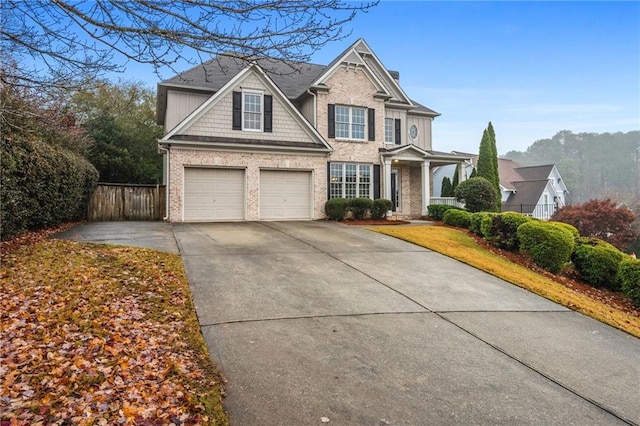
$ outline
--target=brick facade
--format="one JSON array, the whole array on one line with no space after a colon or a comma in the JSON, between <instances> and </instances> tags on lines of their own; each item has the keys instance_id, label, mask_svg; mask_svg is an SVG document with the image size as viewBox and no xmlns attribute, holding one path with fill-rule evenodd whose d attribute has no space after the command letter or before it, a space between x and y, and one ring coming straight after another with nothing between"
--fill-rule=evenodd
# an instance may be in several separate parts
<instances>
[{"instance_id":1,"label":"brick facade","mask_svg":"<svg viewBox=\"0 0 640 426\"><path fill-rule=\"evenodd\" d=\"M313 219L324 218L324 206L327 196L327 157L323 155L298 155L234 152L188 149L170 149L170 184L168 189L170 198L169 215L169 220L173 222L183 222L184 167L223 167L241 169L245 170L246 215L244 220L259 220L260 196L259 192L260 176L260 169L272 169L304 171L312 172L313 195Z\"/></svg>"}]
</instances>

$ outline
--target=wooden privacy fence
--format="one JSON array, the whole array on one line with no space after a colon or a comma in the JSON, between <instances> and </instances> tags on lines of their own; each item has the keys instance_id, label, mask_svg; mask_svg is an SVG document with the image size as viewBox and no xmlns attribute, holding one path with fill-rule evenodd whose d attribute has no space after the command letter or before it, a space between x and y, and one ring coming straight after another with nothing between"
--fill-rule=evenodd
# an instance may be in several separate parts
<instances>
[{"instance_id":1,"label":"wooden privacy fence","mask_svg":"<svg viewBox=\"0 0 640 426\"><path fill-rule=\"evenodd\" d=\"M88 220L93 221L145 221L162 220L165 214L165 186L155 185L145 185L111 184L99 183L92 196L88 208Z\"/></svg>"}]
</instances>

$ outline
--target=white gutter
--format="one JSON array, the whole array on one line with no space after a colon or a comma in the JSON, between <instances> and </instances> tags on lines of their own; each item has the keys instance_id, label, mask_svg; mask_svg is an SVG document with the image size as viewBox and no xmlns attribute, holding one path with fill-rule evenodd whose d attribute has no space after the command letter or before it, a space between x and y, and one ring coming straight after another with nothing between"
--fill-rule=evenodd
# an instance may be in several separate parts
<instances>
[{"instance_id":1,"label":"white gutter","mask_svg":"<svg viewBox=\"0 0 640 426\"><path fill-rule=\"evenodd\" d=\"M170 207L169 203L170 171L170 153L169 149L170 145L163 147L159 143L158 148L159 151L164 151L166 156L166 181L165 186L166 184L165 191L165 212L166 214L162 221L166 221L169 219L169 215Z\"/></svg>"}]
</instances>

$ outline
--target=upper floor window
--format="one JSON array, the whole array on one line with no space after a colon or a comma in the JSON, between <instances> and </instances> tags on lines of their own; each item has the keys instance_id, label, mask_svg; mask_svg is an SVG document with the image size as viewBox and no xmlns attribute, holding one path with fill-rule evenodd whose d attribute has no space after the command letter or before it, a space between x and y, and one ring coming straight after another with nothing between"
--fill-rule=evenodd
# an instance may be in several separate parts
<instances>
[{"instance_id":1,"label":"upper floor window","mask_svg":"<svg viewBox=\"0 0 640 426\"><path fill-rule=\"evenodd\" d=\"M401 144L401 119L385 118L385 143L393 143L399 145Z\"/></svg>"},{"instance_id":2,"label":"upper floor window","mask_svg":"<svg viewBox=\"0 0 640 426\"><path fill-rule=\"evenodd\" d=\"M243 92L243 119L242 130L262 130L262 93Z\"/></svg>"},{"instance_id":3,"label":"upper floor window","mask_svg":"<svg viewBox=\"0 0 640 426\"><path fill-rule=\"evenodd\" d=\"M232 126L233 130L238 130L272 132L273 101L271 96L258 91L249 91L237 92L233 91L232 120Z\"/></svg>"},{"instance_id":4,"label":"upper floor window","mask_svg":"<svg viewBox=\"0 0 640 426\"><path fill-rule=\"evenodd\" d=\"M335 108L336 138L357 139L365 140L365 108L337 106Z\"/></svg>"},{"instance_id":5,"label":"upper floor window","mask_svg":"<svg viewBox=\"0 0 640 426\"><path fill-rule=\"evenodd\" d=\"M330 104L328 106L328 137L333 138L360 140L366 140L375 141L375 109L368 109L363 107L345 106Z\"/></svg>"}]
</instances>

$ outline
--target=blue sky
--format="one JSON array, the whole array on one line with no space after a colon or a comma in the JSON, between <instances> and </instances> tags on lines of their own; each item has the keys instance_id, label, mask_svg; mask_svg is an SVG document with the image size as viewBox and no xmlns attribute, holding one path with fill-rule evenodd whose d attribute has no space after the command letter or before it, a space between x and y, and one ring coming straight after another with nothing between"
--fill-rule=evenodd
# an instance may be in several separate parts
<instances>
[{"instance_id":1,"label":"blue sky","mask_svg":"<svg viewBox=\"0 0 640 426\"><path fill-rule=\"evenodd\" d=\"M433 124L433 149L441 151L455 150L477 152L482 133L488 122L492 121L495 128L499 155L511 150L524 150L536 140L551 137L558 131L566 129L575 132L612 132L640 130L640 2L433 2L383 1L368 13L359 15L348 27L353 32L348 39L327 45L311 58L314 63L327 64L358 38L364 38L386 67L400 72L401 86L413 99L441 113ZM154 84L158 80L151 77L144 80Z\"/></svg>"}]
</instances>

